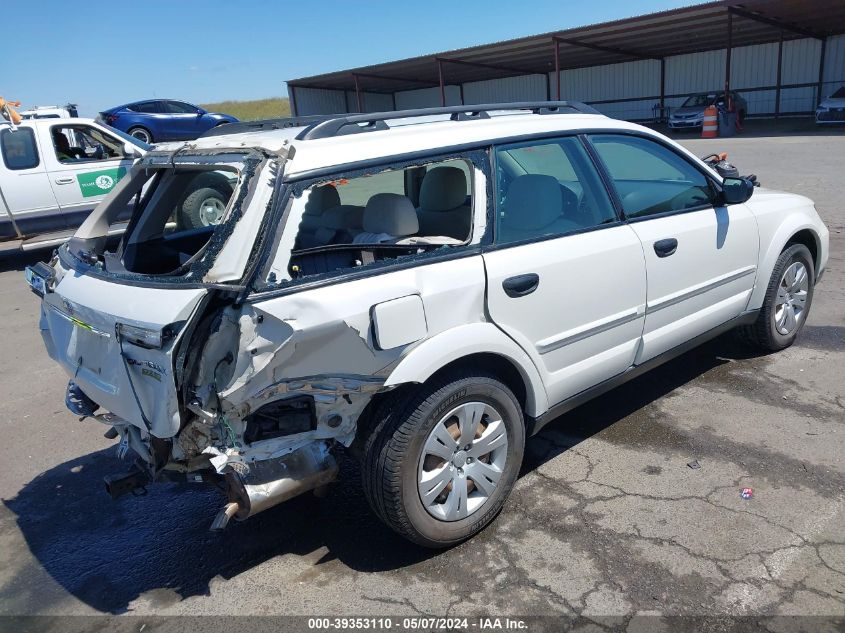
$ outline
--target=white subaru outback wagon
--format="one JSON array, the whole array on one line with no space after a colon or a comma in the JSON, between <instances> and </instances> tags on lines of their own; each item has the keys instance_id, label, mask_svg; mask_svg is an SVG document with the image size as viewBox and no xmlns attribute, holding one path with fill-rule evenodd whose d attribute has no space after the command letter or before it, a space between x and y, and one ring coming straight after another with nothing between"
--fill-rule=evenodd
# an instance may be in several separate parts
<instances>
[{"instance_id":1,"label":"white subaru outback wagon","mask_svg":"<svg viewBox=\"0 0 845 633\"><path fill-rule=\"evenodd\" d=\"M338 475L335 453L345 447L362 459L363 488L375 512L396 531L419 544L438 548L459 542L484 528L498 514L518 475L526 438L563 412L721 332L740 325L751 341L767 351L788 347L800 332L828 257L828 233L809 198L757 188L747 179L725 178L677 144L650 129L605 117L580 103L494 104L345 116L286 127L282 123L236 124L192 142L157 146L139 161L52 259L26 270L31 287L43 298L40 325L48 352L70 375L66 404L77 415L95 418L118 443L118 455L135 465L105 480L113 497L158 480L207 481L226 492L212 528L249 517L307 490L320 490ZM236 182L219 225L181 229L172 219L183 190L199 172L229 173ZM121 244L109 250L108 229L128 203L135 207Z\"/></svg>"}]
</instances>

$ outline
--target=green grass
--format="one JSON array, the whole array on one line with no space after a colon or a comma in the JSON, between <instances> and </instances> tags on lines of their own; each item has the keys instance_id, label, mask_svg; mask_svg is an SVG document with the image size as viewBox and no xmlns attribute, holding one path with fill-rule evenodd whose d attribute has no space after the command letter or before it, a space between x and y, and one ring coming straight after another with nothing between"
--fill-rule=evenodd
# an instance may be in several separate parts
<instances>
[{"instance_id":1,"label":"green grass","mask_svg":"<svg viewBox=\"0 0 845 633\"><path fill-rule=\"evenodd\" d=\"M288 99L277 97L250 101L226 101L217 103L199 104L205 109L212 112L218 112L232 115L243 121L285 117L290 116L290 105Z\"/></svg>"}]
</instances>

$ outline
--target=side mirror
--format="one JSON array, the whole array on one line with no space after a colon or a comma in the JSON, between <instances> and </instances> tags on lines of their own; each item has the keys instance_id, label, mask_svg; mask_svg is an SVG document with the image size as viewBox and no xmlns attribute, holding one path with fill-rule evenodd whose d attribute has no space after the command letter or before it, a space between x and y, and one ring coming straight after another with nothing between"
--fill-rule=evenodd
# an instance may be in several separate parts
<instances>
[{"instance_id":1,"label":"side mirror","mask_svg":"<svg viewBox=\"0 0 845 633\"><path fill-rule=\"evenodd\" d=\"M751 197L754 191L754 183L748 179L729 177L723 180L722 187L722 202L727 205L744 203Z\"/></svg>"},{"instance_id":2,"label":"side mirror","mask_svg":"<svg viewBox=\"0 0 845 633\"><path fill-rule=\"evenodd\" d=\"M123 146L123 154L125 158L132 158L132 159L140 157L141 155L137 147L130 143L125 143Z\"/></svg>"},{"instance_id":3,"label":"side mirror","mask_svg":"<svg viewBox=\"0 0 845 633\"><path fill-rule=\"evenodd\" d=\"M207 114L207 113L208 112L201 108L197 108L197 115L200 116Z\"/></svg>"}]
</instances>

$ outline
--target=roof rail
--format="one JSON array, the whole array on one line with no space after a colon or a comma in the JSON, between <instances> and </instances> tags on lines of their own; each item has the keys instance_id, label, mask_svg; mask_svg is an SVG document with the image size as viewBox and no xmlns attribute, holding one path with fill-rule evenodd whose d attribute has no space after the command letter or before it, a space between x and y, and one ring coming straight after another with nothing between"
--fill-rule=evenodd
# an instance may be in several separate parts
<instances>
[{"instance_id":1,"label":"roof rail","mask_svg":"<svg viewBox=\"0 0 845 633\"><path fill-rule=\"evenodd\" d=\"M362 114L351 114L327 118L313 123L297 135L296 140L310 140L328 138L347 134L390 129L385 122L391 120L450 114L453 121L473 120L489 118L489 111L530 111L535 114L560 114L567 113L600 114L597 110L583 103L575 101L541 101L531 102L476 104L405 110Z\"/></svg>"},{"instance_id":2,"label":"roof rail","mask_svg":"<svg viewBox=\"0 0 845 633\"><path fill-rule=\"evenodd\" d=\"M203 138L249 132L269 131L297 127L304 127L312 125L319 122L329 120L336 117L336 115L314 115L312 116L290 117L267 119L224 124L210 129L198 137Z\"/></svg>"}]
</instances>

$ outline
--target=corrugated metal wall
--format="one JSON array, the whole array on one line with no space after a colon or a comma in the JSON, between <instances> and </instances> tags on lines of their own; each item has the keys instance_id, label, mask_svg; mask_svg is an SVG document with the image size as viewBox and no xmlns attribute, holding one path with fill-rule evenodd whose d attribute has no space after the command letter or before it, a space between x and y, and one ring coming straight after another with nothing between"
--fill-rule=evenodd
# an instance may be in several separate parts
<instances>
[{"instance_id":1,"label":"corrugated metal wall","mask_svg":"<svg viewBox=\"0 0 845 633\"><path fill-rule=\"evenodd\" d=\"M380 112L393 110L393 100L392 95L387 94L362 92L362 112ZM346 96L347 112L357 112L358 110L356 95L354 91L347 91Z\"/></svg>"},{"instance_id":2,"label":"corrugated metal wall","mask_svg":"<svg viewBox=\"0 0 845 633\"><path fill-rule=\"evenodd\" d=\"M408 91L404 91L395 93L396 103L396 109L409 109L429 107L439 107L441 103L440 87L427 88ZM461 105L459 86L448 85L445 87L446 105Z\"/></svg>"},{"instance_id":3,"label":"corrugated metal wall","mask_svg":"<svg viewBox=\"0 0 845 633\"><path fill-rule=\"evenodd\" d=\"M825 59L825 81L835 81L841 84L845 84L845 34L828 38Z\"/></svg>"},{"instance_id":4,"label":"corrugated metal wall","mask_svg":"<svg viewBox=\"0 0 845 633\"><path fill-rule=\"evenodd\" d=\"M464 83L463 88L464 103L468 104L547 100L547 79L545 75L528 75L501 79Z\"/></svg>"},{"instance_id":5,"label":"corrugated metal wall","mask_svg":"<svg viewBox=\"0 0 845 633\"><path fill-rule=\"evenodd\" d=\"M653 118L660 92L660 61L642 60L596 67L564 70L560 72L561 98L590 102L600 111L611 116L636 120ZM733 48L731 69L732 87L742 93L748 104L748 113L764 115L775 112L775 85L777 77L777 43ZM690 93L721 90L724 85L726 49L667 57L665 61L665 90L667 107L678 107ZM783 42L782 85L806 84L801 87L782 88L780 110L784 113L810 112L815 108L821 44L818 39L801 39ZM547 80L551 99L556 97L556 81L553 73L542 75L530 75L463 84L463 102L471 103L543 100L547 98ZM338 113L357 110L354 93L340 91L296 88L296 105L300 115ZM845 34L827 38L823 95L828 95L845 83ZM432 88L398 92L394 95L396 109L440 106L440 88ZM364 111L388 110L394 108L394 99L389 95L365 93L363 99ZM450 84L446 89L447 106L461 104L461 88Z\"/></svg>"},{"instance_id":6,"label":"corrugated metal wall","mask_svg":"<svg viewBox=\"0 0 845 633\"><path fill-rule=\"evenodd\" d=\"M306 115L331 114L346 112L346 99L343 91L296 87L295 94L296 114L301 116Z\"/></svg>"}]
</instances>

